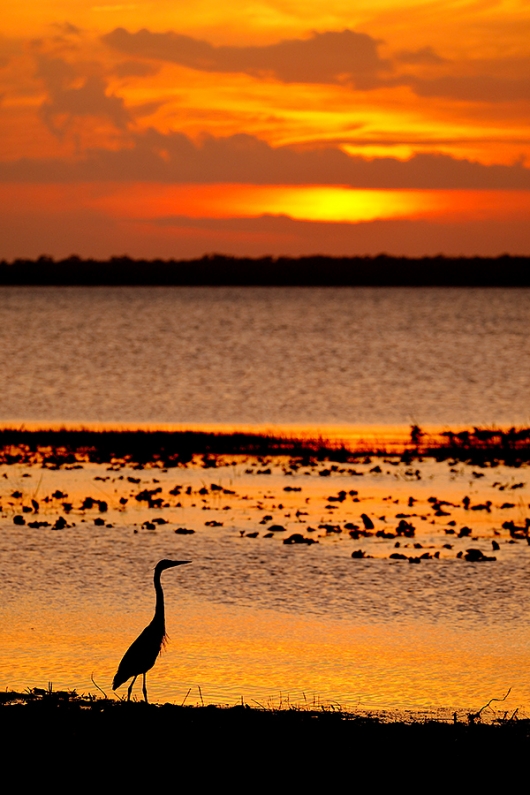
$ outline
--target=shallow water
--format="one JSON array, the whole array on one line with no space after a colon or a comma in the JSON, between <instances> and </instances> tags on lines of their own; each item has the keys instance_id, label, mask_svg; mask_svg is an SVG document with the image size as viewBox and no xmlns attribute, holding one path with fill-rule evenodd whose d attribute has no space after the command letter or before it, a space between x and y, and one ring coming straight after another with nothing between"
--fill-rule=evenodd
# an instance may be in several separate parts
<instances>
[{"instance_id":1,"label":"shallow water","mask_svg":"<svg viewBox=\"0 0 530 795\"><path fill-rule=\"evenodd\" d=\"M82 470L5 467L0 470L1 685L22 689L46 684L94 691L91 674L107 692L121 654L153 615L152 568L161 557L192 558L193 565L164 574L170 645L148 677L152 699L283 704L332 703L358 708L475 709L513 689L503 708L530 713L529 654L530 546L523 540L513 541L501 524L509 518L521 526L529 512L528 469L487 468L473 474L472 467L422 462L420 481L394 460L372 475L368 464L355 464L361 476L339 471L324 479L312 467L286 476L283 462L268 477L245 472L260 468L237 457L212 471L195 466L163 472L156 470L110 472L87 464ZM0 421L148 423L343 426L529 424L530 354L530 289L0 288L0 365L3 377ZM416 564L388 559L397 541L374 537L352 540L343 524L360 522L361 509L373 517L377 528L395 528L397 512L415 513L416 539L399 541L407 556L430 550L440 557ZM13 517L32 496L40 501L39 518L52 522L64 514L72 526L61 530L13 525ZM449 519L472 528L472 538L455 538L427 500L433 495L454 503ZM133 497L141 486L126 480L140 477L144 488L158 480L170 507L152 511ZM263 537L272 520L318 540L315 545L284 545L280 537ZM495 562L470 564L455 556L472 546L491 554L493 539L501 545ZM79 510L86 495L109 502L103 527L93 523L99 512ZM327 502L339 489L358 490L360 501ZM467 493L474 504L491 500L491 511L465 511L461 500ZM75 507L66 515L60 499L41 500L60 488ZM237 492L222 498L209 490L212 481ZM193 492L177 498L168 494L177 481ZM168 521L149 530L141 524L158 516ZM327 533L318 525L339 523L342 533ZM361 547L370 558L353 560L350 552ZM175 535L179 525L197 530L194 535ZM204 525L211 518L224 523L219 528ZM302 492L284 492L286 484L300 487ZM422 543L422 551L404 544Z\"/></svg>"},{"instance_id":2,"label":"shallow water","mask_svg":"<svg viewBox=\"0 0 530 795\"><path fill-rule=\"evenodd\" d=\"M0 420L27 421L217 423L400 425L414 423L441 425L520 424L529 422L528 395L530 388L530 289L384 288L146 288L0 287L0 365L4 382L0 398Z\"/></svg>"},{"instance_id":3,"label":"shallow water","mask_svg":"<svg viewBox=\"0 0 530 795\"><path fill-rule=\"evenodd\" d=\"M107 692L122 653L152 616L154 597L151 581L153 565L162 558L191 559L194 564L164 573L167 630L172 641L147 678L152 700L234 703L242 698L249 703L337 703L353 709L475 709L513 688L503 707L530 715L530 686L526 673L530 640L530 547L525 540L514 541L501 524L509 519L523 525L529 499L528 468L451 466L426 460L418 464L421 480L396 459L380 460L382 473L370 473L375 461L355 464L355 476L345 466L326 478L317 475L323 464L290 473L287 458L267 462L271 475L256 474L264 465L235 455L216 469L203 469L199 463L165 472L157 469L109 471L102 466L85 465L83 469L51 471L33 467L3 467L0 473L2 508L0 555L3 570L1 643L4 653L0 685L16 688L47 685L95 691L90 676ZM399 551L409 556L437 552L440 556L415 565L388 557L396 550L396 540L372 536L352 540L344 524L352 522L362 527L361 512L372 517L376 530L395 531L401 513L414 514L415 537L399 539ZM62 530L14 525L15 514L52 523L62 514L71 526ZM472 564L456 556L472 546L491 556L493 539L499 544L496 561ZM166 507L151 509L134 497L144 488L160 488ZM80 509L87 495L108 501L108 512ZM450 502L449 516L436 517L429 496ZM319 543L285 545L282 539L296 532ZM20 514L33 496L40 502L39 514ZM286 528L266 539L266 532L275 522ZM370 558L355 560L350 554L361 547ZM142 523L155 518L166 520L150 530ZM328 500L342 490L348 495L341 503ZM471 527L471 537L457 537L462 526ZM178 526L197 531L192 535L175 534ZM59 489L69 496L43 501ZM67 499L75 507L66 515L61 502ZM490 511L471 509L490 500ZM466 511L461 500L469 495L472 507ZM182 487L180 495L168 494L177 483ZM328 532L319 524L340 528L341 532ZM212 483L236 494L211 490ZM93 524L102 515L106 524Z\"/></svg>"}]
</instances>

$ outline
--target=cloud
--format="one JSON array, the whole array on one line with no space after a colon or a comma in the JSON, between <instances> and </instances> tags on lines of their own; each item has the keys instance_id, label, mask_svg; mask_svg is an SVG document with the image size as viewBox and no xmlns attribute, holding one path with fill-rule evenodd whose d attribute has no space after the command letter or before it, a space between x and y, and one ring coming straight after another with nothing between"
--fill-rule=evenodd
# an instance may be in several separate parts
<instances>
[{"instance_id":1,"label":"cloud","mask_svg":"<svg viewBox=\"0 0 530 795\"><path fill-rule=\"evenodd\" d=\"M530 95L530 77L499 77L488 74L478 74L474 75L447 75L442 77L430 79L424 79L412 77L404 77L403 82L409 85L418 96L425 97L444 97L458 100L489 103L496 102L529 101Z\"/></svg>"},{"instance_id":2,"label":"cloud","mask_svg":"<svg viewBox=\"0 0 530 795\"><path fill-rule=\"evenodd\" d=\"M67 21L60 23L52 23L52 27L56 28L58 30L63 34L68 36L69 35L77 36L81 35L82 31L79 27Z\"/></svg>"},{"instance_id":3,"label":"cloud","mask_svg":"<svg viewBox=\"0 0 530 795\"><path fill-rule=\"evenodd\" d=\"M447 63L447 61L434 51L432 47L427 46L415 51L400 51L395 56L396 60L406 64L421 65L437 65Z\"/></svg>"},{"instance_id":4,"label":"cloud","mask_svg":"<svg viewBox=\"0 0 530 795\"><path fill-rule=\"evenodd\" d=\"M265 46L214 46L208 42L173 32L157 33L144 29L132 34L121 27L101 37L108 46L131 57L174 63L200 71L247 74L260 79L275 79L284 83L349 84L360 90L368 90L384 87L408 86L419 97L443 97L474 102L494 102L527 100L530 94L529 62L517 64L513 75L514 66L510 60L500 60L492 64L471 60L461 63L447 61L428 45L413 51L398 51L391 62L382 58L378 50L380 41L364 33L358 33L351 30L315 32L307 39L292 39ZM428 75L416 74L422 67L428 70ZM444 71L438 76L431 74L437 68ZM406 67L414 67L414 75L408 72Z\"/></svg>"},{"instance_id":5,"label":"cloud","mask_svg":"<svg viewBox=\"0 0 530 795\"><path fill-rule=\"evenodd\" d=\"M140 61L128 61L117 64L113 69L112 73L121 78L134 77L143 77L153 75L159 71L159 67Z\"/></svg>"},{"instance_id":6,"label":"cloud","mask_svg":"<svg viewBox=\"0 0 530 795\"><path fill-rule=\"evenodd\" d=\"M214 46L207 42L172 32L154 33L144 29L132 34L121 27L101 37L107 45L127 55L176 63L193 69L210 72L243 73L258 77L272 77L284 83L329 83L353 80L357 88L369 88L378 83L380 73L384 72L390 65L378 55L378 41L369 35L348 30L319 33L314 32L309 39L284 40L272 45L243 47L227 46Z\"/></svg>"},{"instance_id":7,"label":"cloud","mask_svg":"<svg viewBox=\"0 0 530 795\"><path fill-rule=\"evenodd\" d=\"M125 129L132 117L125 107L123 99L106 93L107 87L104 78L99 74L95 73L80 77L78 68L64 59L45 55L37 55L37 77L43 81L47 94L47 98L40 107L40 115L50 130L56 134L62 134L71 124L74 119L90 116L107 118L116 128Z\"/></svg>"},{"instance_id":8,"label":"cloud","mask_svg":"<svg viewBox=\"0 0 530 795\"><path fill-rule=\"evenodd\" d=\"M130 134L131 146L120 150L96 149L87 150L84 157L74 162L55 159L29 159L0 163L0 181L53 182L93 181L104 180L171 183L209 183L346 185L359 188L402 189L530 189L530 170L520 162L513 165L486 165L441 154L418 154L406 161L388 157L368 160L358 156L350 156L337 147L298 150L290 147L273 148L269 144L250 135L242 134L221 138L205 137L199 145L180 133L162 134L152 129L140 134Z\"/></svg>"},{"instance_id":9,"label":"cloud","mask_svg":"<svg viewBox=\"0 0 530 795\"><path fill-rule=\"evenodd\" d=\"M3 68L9 64L15 57L20 56L23 52L23 43L21 40L0 35L0 68Z\"/></svg>"}]
</instances>

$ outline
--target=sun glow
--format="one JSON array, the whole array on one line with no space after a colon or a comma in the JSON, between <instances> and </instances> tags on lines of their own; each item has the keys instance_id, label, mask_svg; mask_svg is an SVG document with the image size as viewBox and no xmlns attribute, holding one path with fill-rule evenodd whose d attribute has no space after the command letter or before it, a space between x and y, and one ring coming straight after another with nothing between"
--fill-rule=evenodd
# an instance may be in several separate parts
<instances>
[{"instance_id":1,"label":"sun glow","mask_svg":"<svg viewBox=\"0 0 530 795\"><path fill-rule=\"evenodd\" d=\"M290 217L295 220L331 223L360 223L386 219L451 218L456 221L504 217L514 219L525 219L530 213L530 191L460 190L380 190L354 189L342 186L270 186L231 184L199 185L163 185L156 183L80 183L45 185L26 184L20 185L8 184L0 185L0 197L14 217L29 207L45 214L67 211L74 204L91 211L101 211L115 218L132 222L166 222L174 218L205 219L258 218L265 215Z\"/></svg>"},{"instance_id":2,"label":"sun glow","mask_svg":"<svg viewBox=\"0 0 530 795\"><path fill-rule=\"evenodd\" d=\"M238 215L260 214L266 205L266 212L275 215L287 215L298 220L305 220L335 222L360 222L383 218L403 217L422 214L431 211L437 207L439 202L436 196L425 196L423 191L353 190L347 187L335 186L330 187L314 186L253 189L247 193L244 189L241 196L236 192L232 199L234 213Z\"/></svg>"},{"instance_id":3,"label":"sun glow","mask_svg":"<svg viewBox=\"0 0 530 795\"><path fill-rule=\"evenodd\" d=\"M228 7L202 0L187 8L176 8L175 2L65 0L6 2L0 45L1 148L0 175L3 212L0 222L1 257L83 252L107 256L124 249L149 257L172 251L177 241L181 255L220 249L232 253L359 253L385 251L411 255L436 253L496 256L505 251L521 254L528 251L530 169L528 54L529 6L520 0L485 4L464 0L362 0L354 5L338 0L329 3L237 0ZM351 224L340 242L329 224ZM186 223L185 219L229 219L218 223ZM376 233L360 226L389 221Z\"/></svg>"},{"instance_id":4,"label":"sun glow","mask_svg":"<svg viewBox=\"0 0 530 795\"><path fill-rule=\"evenodd\" d=\"M89 203L112 214L139 220L183 216L190 218L247 218L265 215L283 215L298 220L338 223L359 223L381 219L449 216L467 218L481 218L496 215L522 215L530 213L530 192L524 191L405 190L379 190L355 189L342 186L314 186L192 185L164 186L152 184L145 184L134 190L130 186L116 185L107 193L93 196Z\"/></svg>"}]
</instances>

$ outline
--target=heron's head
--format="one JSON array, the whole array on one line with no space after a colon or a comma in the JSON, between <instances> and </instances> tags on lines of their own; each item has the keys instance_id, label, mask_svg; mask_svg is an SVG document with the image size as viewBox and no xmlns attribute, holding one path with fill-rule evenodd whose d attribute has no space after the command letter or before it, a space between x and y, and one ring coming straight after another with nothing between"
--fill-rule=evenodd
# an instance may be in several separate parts
<instances>
[{"instance_id":1,"label":"heron's head","mask_svg":"<svg viewBox=\"0 0 530 795\"><path fill-rule=\"evenodd\" d=\"M167 569L174 567L191 563L193 561L185 560L174 560L164 559L159 561L155 568L155 574L156 572L160 573Z\"/></svg>"}]
</instances>

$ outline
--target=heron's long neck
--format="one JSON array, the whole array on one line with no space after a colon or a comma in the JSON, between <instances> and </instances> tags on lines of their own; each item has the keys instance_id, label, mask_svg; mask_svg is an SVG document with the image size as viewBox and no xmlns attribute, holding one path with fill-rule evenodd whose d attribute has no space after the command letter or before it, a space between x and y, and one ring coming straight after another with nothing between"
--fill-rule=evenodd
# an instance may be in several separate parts
<instances>
[{"instance_id":1,"label":"heron's long neck","mask_svg":"<svg viewBox=\"0 0 530 795\"><path fill-rule=\"evenodd\" d=\"M165 620L164 599L163 590L161 584L161 572L155 572L154 579L154 584L156 595L156 600L155 613L153 622L156 623L165 631Z\"/></svg>"}]
</instances>

